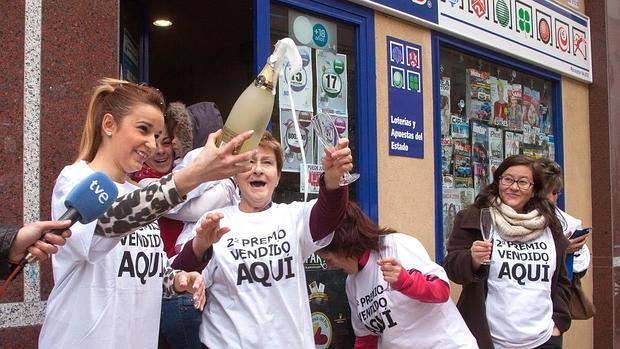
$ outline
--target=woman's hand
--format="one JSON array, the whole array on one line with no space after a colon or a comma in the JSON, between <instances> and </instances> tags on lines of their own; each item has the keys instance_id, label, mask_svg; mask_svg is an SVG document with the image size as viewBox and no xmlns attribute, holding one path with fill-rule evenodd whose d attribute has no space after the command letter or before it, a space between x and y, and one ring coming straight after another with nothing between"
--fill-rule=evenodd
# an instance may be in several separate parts
<instances>
[{"instance_id":1,"label":"woman's hand","mask_svg":"<svg viewBox=\"0 0 620 349\"><path fill-rule=\"evenodd\" d=\"M208 248L213 244L219 241L224 234L230 231L230 228L226 227L220 227L220 220L225 216L221 213L217 212L207 214L206 217L199 221L196 228L196 235L192 244L192 247L197 258L201 260Z\"/></svg>"},{"instance_id":2,"label":"woman's hand","mask_svg":"<svg viewBox=\"0 0 620 349\"><path fill-rule=\"evenodd\" d=\"M250 151L237 155L233 153L243 142L251 137L253 131L247 131L235 137L231 141L220 147L216 146L220 137L222 130L210 134L203 149L192 163L185 168L174 173L174 176L177 192L183 196L200 184L204 182L222 179L230 177L238 173L250 171L251 167L250 161L256 150Z\"/></svg>"},{"instance_id":3,"label":"woman's hand","mask_svg":"<svg viewBox=\"0 0 620 349\"><path fill-rule=\"evenodd\" d=\"M175 274L174 287L176 292L179 293L188 292L193 294L194 307L199 310L202 311L204 307L206 299L205 292L205 285L204 280L201 274L197 272L188 272L180 271Z\"/></svg>"},{"instance_id":4,"label":"woman's hand","mask_svg":"<svg viewBox=\"0 0 620 349\"><path fill-rule=\"evenodd\" d=\"M326 189L331 190L339 188L341 179L345 173L351 171L353 167L351 150L349 147L349 140L345 138L340 138L335 148L331 149L324 147L324 155L322 159L323 168L325 173L324 177Z\"/></svg>"},{"instance_id":5,"label":"woman's hand","mask_svg":"<svg viewBox=\"0 0 620 349\"><path fill-rule=\"evenodd\" d=\"M554 325L553 332L552 331L552 336L560 336L561 334L560 330L557 328L558 327Z\"/></svg>"},{"instance_id":6,"label":"woman's hand","mask_svg":"<svg viewBox=\"0 0 620 349\"><path fill-rule=\"evenodd\" d=\"M566 253L574 253L580 250L585 243L586 243L588 236L589 235L583 235L583 236L575 238L576 239L569 239L570 244L569 245L566 250Z\"/></svg>"},{"instance_id":7,"label":"woman's hand","mask_svg":"<svg viewBox=\"0 0 620 349\"><path fill-rule=\"evenodd\" d=\"M490 241L475 240L470 249L471 254L472 258L472 268L474 272L478 271L483 261L491 259L491 255L493 243Z\"/></svg>"},{"instance_id":8,"label":"woman's hand","mask_svg":"<svg viewBox=\"0 0 620 349\"><path fill-rule=\"evenodd\" d=\"M394 257L387 257L376 260L378 265L379 265L381 270L383 274L384 280L391 285L397 281L401 271L402 267L399 260Z\"/></svg>"}]
</instances>

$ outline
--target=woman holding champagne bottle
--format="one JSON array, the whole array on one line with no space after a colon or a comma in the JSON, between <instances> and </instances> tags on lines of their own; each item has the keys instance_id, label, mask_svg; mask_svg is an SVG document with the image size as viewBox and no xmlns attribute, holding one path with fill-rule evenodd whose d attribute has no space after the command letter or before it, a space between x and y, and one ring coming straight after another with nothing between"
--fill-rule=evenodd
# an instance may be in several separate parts
<instances>
[{"instance_id":1,"label":"woman holding champagne bottle","mask_svg":"<svg viewBox=\"0 0 620 349\"><path fill-rule=\"evenodd\" d=\"M555 209L545 197L545 178L539 163L533 158L522 155L513 155L503 161L493 175L493 182L484 188L476 198L473 205L459 212L456 217L453 229L447 243L447 254L444 266L450 279L464 286L457 306L468 326L477 340L480 348L509 347L536 348L562 348L562 334L570 328L569 297L569 287L564 260L564 254L569 241L564 237L560 223L555 214ZM480 213L482 208L490 208L493 218L492 241L483 241L480 225ZM483 264L489 258L493 263Z\"/></svg>"},{"instance_id":2,"label":"woman holding champagne bottle","mask_svg":"<svg viewBox=\"0 0 620 349\"><path fill-rule=\"evenodd\" d=\"M163 108L164 98L156 88L105 77L94 90L87 113L77 161L65 167L56 180L52 200L52 219L66 212L64 201L70 190L85 177L100 170L114 181L120 194L128 194L107 220L85 224L76 223L72 227L72 236L53 258L54 286L46 307L46 318L40 333L39 348L156 348L157 344L162 294L167 297L186 291L193 293L194 307L202 308L204 300L204 283L200 273L174 270L165 255L158 225L147 223L159 217L162 207L166 209L179 203L187 193L203 182L224 178L243 170L252 153L232 156L232 149L250 137L250 132L231 140L230 144L218 149L214 143L219 132L210 136L205 148L191 165L158 181L158 189L144 192L129 178L129 174L139 170L156 149L156 140L161 136L164 125ZM199 271L215 236L200 235L186 245L187 249L174 261L180 266ZM109 231L99 229L99 225L112 222L119 224L112 224Z\"/></svg>"},{"instance_id":3,"label":"woman holding champagne bottle","mask_svg":"<svg viewBox=\"0 0 620 349\"><path fill-rule=\"evenodd\" d=\"M279 182L283 163L282 147L267 130L259 143L258 151L251 161L252 169L236 176L241 196L239 205L229 206L207 214L198 222L195 232L201 234L210 229L227 233L213 245L213 256L203 273L207 287L207 304L203 313L200 335L202 343L209 348L314 348L313 332L304 267L304 262L312 253L328 244L332 238L331 234L341 221L348 199L348 187L339 185L343 173L352 169L352 158L347 139L341 139L335 148L326 149L323 159L323 172L318 199L307 202L294 202L290 204L272 203L272 196ZM213 222L218 222L222 227L206 227Z\"/></svg>"}]
</instances>

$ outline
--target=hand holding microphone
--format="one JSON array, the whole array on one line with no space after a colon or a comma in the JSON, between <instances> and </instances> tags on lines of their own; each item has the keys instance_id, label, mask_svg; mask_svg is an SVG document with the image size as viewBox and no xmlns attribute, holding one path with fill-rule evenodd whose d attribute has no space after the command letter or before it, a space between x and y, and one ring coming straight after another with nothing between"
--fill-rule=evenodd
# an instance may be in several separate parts
<instances>
[{"instance_id":1,"label":"hand holding microphone","mask_svg":"<svg viewBox=\"0 0 620 349\"><path fill-rule=\"evenodd\" d=\"M21 270L26 264L36 260L36 255L42 250L49 249L49 244L43 243L49 235L52 244L55 241L64 243L63 232L67 238L66 230L78 221L83 224L87 224L95 220L111 206L118 194L118 190L116 186L109 177L101 172L95 172L87 177L75 186L67 196L64 203L68 210L57 220L62 222L37 222L25 226L18 232L18 236L24 228L30 235L34 232L40 234L38 238L41 242L36 241L33 246L27 248L30 252L18 262L14 269L9 276L0 289L0 297L1 297L11 281ZM44 228L51 228L47 233L42 234ZM59 239L54 239L50 234L58 235ZM19 237L15 238L21 245L25 242L19 242ZM44 226L35 226L42 223ZM51 226L47 223L51 223L54 227ZM17 250L16 252L25 252Z\"/></svg>"},{"instance_id":2,"label":"hand holding microphone","mask_svg":"<svg viewBox=\"0 0 620 349\"><path fill-rule=\"evenodd\" d=\"M68 220L70 221L69 227L78 221L83 224L87 224L95 220L111 206L118 194L118 189L111 179L102 172L95 172L87 177L74 187L67 196L64 203L67 210L62 216L58 218L59 221ZM35 260L34 255L30 253L18 263L21 267ZM53 229L48 232L58 235L61 235L66 229ZM40 239L44 240L45 234Z\"/></svg>"},{"instance_id":3,"label":"hand holding microphone","mask_svg":"<svg viewBox=\"0 0 620 349\"><path fill-rule=\"evenodd\" d=\"M10 248L8 259L11 262L16 263L24 257L27 252L33 255L36 260L41 261L47 259L48 255L58 252L57 246L63 246L66 238L70 237L71 233L68 229L72 221L66 220L64 221L39 221L25 225L18 231ZM48 232L54 229L61 230L62 234L58 235Z\"/></svg>"}]
</instances>

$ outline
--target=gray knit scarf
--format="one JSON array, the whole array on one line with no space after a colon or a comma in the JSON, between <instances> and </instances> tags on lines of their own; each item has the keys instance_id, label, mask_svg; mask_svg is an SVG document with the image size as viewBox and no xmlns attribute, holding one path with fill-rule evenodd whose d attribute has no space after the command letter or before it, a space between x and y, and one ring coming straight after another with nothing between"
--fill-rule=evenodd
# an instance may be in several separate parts
<instances>
[{"instance_id":1,"label":"gray knit scarf","mask_svg":"<svg viewBox=\"0 0 620 349\"><path fill-rule=\"evenodd\" d=\"M525 242L533 240L539 237L543 234L546 221L544 216L541 215L537 209L524 214L520 214L497 198L491 209L495 226L497 232L503 239L508 241Z\"/></svg>"}]
</instances>

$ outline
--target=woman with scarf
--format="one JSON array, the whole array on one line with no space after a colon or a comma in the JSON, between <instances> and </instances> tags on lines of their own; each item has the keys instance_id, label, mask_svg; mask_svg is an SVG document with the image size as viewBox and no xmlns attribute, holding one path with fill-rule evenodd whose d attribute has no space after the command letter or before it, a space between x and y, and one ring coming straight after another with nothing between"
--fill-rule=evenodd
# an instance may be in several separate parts
<instances>
[{"instance_id":1,"label":"woman with scarf","mask_svg":"<svg viewBox=\"0 0 620 349\"><path fill-rule=\"evenodd\" d=\"M457 306L480 348L562 348L562 334L570 328L569 297L569 283L564 262L565 251L569 243L565 237L553 206L545 197L545 178L539 163L535 159L522 155L513 155L504 160L493 175L493 182L480 192L473 205L459 212L456 217L453 229L447 243L447 254L444 266L449 278L463 287ZM493 217L492 240L488 242L483 241L480 228L480 209L489 207ZM482 264L490 258L492 264Z\"/></svg>"}]
</instances>

